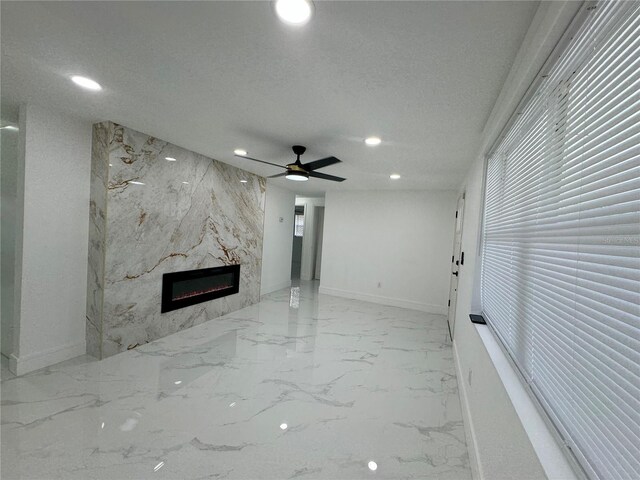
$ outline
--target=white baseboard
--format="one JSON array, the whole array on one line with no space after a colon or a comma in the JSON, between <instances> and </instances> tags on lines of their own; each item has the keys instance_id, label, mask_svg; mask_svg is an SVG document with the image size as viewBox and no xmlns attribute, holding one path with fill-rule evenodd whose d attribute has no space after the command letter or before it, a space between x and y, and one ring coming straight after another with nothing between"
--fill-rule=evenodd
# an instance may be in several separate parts
<instances>
[{"instance_id":1,"label":"white baseboard","mask_svg":"<svg viewBox=\"0 0 640 480\"><path fill-rule=\"evenodd\" d=\"M484 478L478 457L477 441L469 407L468 396L466 390L465 377L461 369L460 363L456 347L455 340L453 344L454 362L456 370L457 380L458 386L466 438L467 440L467 447L472 476L473 480L481 480Z\"/></svg>"},{"instance_id":2,"label":"white baseboard","mask_svg":"<svg viewBox=\"0 0 640 480\"><path fill-rule=\"evenodd\" d=\"M12 353L9 358L9 370L16 375L21 375L73 358L86 354L86 345L84 341L76 343L64 345L41 352L37 352L22 356L16 356Z\"/></svg>"},{"instance_id":3,"label":"white baseboard","mask_svg":"<svg viewBox=\"0 0 640 480\"><path fill-rule=\"evenodd\" d=\"M447 315L447 307L438 305L428 304L405 299L401 299L370 294L343 290L322 286L319 287L319 293L345 298L360 300L385 305L406 308L434 314Z\"/></svg>"},{"instance_id":4,"label":"white baseboard","mask_svg":"<svg viewBox=\"0 0 640 480\"><path fill-rule=\"evenodd\" d=\"M275 284L267 286L265 286L261 290L261 296L264 295L283 289L292 287L291 286L291 281L289 278L289 280Z\"/></svg>"}]
</instances>

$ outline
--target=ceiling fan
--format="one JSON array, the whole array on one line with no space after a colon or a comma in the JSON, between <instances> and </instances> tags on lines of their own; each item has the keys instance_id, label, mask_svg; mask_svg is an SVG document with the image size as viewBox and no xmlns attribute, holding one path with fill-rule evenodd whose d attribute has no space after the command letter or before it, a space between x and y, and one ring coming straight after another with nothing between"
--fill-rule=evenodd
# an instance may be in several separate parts
<instances>
[{"instance_id":1,"label":"ceiling fan","mask_svg":"<svg viewBox=\"0 0 640 480\"><path fill-rule=\"evenodd\" d=\"M253 158L243 155L236 154L235 156L286 169L286 172L273 175L267 178L273 178L285 176L288 180L301 181L307 181L310 177L339 182L343 182L345 178L330 175L317 172L318 169L342 162L337 158L332 156L304 164L300 163L300 157L306 151L306 147L298 145L293 145L292 150L297 157L296 161L285 166Z\"/></svg>"}]
</instances>

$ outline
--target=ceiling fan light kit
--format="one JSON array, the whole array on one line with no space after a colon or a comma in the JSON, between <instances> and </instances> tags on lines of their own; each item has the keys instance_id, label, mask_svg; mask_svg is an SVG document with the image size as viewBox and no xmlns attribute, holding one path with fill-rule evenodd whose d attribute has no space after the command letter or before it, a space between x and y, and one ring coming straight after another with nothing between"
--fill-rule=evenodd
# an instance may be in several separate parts
<instances>
[{"instance_id":1,"label":"ceiling fan light kit","mask_svg":"<svg viewBox=\"0 0 640 480\"><path fill-rule=\"evenodd\" d=\"M285 176L286 179L296 181L307 181L308 179L308 173L303 172L289 171Z\"/></svg>"},{"instance_id":2,"label":"ceiling fan light kit","mask_svg":"<svg viewBox=\"0 0 640 480\"><path fill-rule=\"evenodd\" d=\"M317 172L315 170L341 162L337 157L328 157L304 164L300 163L300 156L306 151L306 147L299 145L294 145L292 149L297 158L295 162L285 166L241 155L236 154L236 156L250 160L286 169L286 172L270 176L269 178L275 178L284 176L286 179L294 181L306 181L311 177L332 181L341 182L345 180L345 178L330 175Z\"/></svg>"}]
</instances>

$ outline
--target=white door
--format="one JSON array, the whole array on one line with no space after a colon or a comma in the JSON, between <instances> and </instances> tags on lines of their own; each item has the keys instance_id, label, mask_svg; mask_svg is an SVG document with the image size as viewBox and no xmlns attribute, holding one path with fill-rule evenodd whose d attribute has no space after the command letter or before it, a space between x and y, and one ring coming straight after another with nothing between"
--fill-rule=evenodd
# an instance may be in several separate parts
<instances>
[{"instance_id":1,"label":"white door","mask_svg":"<svg viewBox=\"0 0 640 480\"><path fill-rule=\"evenodd\" d=\"M465 197L463 193L458 200L457 205L455 224L454 242L451 265L451 272L450 289L448 309L448 319L450 335L453 338L455 323L456 305L460 266L463 261L461 257L461 246L464 204Z\"/></svg>"}]
</instances>

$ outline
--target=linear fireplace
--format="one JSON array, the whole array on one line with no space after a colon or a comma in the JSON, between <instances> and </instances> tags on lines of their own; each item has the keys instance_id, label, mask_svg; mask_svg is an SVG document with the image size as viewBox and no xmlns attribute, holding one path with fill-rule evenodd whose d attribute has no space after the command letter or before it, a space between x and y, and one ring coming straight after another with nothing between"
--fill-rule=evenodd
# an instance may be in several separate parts
<instances>
[{"instance_id":1,"label":"linear fireplace","mask_svg":"<svg viewBox=\"0 0 640 480\"><path fill-rule=\"evenodd\" d=\"M164 313L214 299L237 293L239 292L240 264L227 266L170 273L163 274L161 312Z\"/></svg>"}]
</instances>

